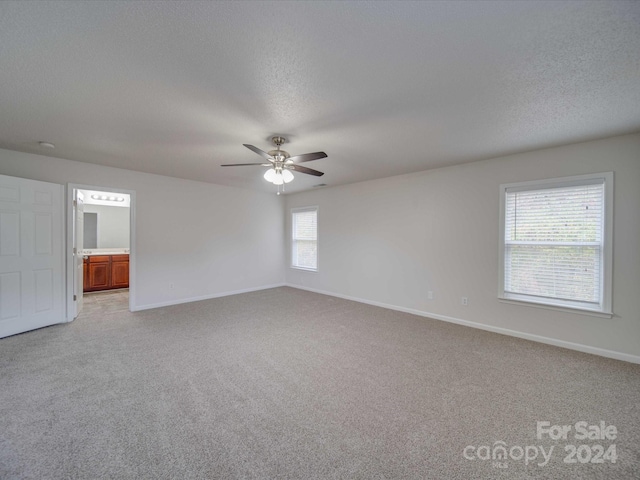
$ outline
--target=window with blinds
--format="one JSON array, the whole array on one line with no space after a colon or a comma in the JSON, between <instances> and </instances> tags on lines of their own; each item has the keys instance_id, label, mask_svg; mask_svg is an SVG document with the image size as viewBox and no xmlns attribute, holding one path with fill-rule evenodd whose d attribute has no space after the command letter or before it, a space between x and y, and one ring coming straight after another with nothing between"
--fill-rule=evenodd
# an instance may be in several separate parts
<instances>
[{"instance_id":1,"label":"window with blinds","mask_svg":"<svg viewBox=\"0 0 640 480\"><path fill-rule=\"evenodd\" d=\"M501 254L502 265L501 298L603 312L610 309L610 289L605 283L608 279L607 271L611 242L607 240L606 215L606 198L607 178L612 179L612 174L602 174L532 183L505 185L501 186L503 219Z\"/></svg>"},{"instance_id":2,"label":"window with blinds","mask_svg":"<svg viewBox=\"0 0 640 480\"><path fill-rule=\"evenodd\" d=\"M318 225L317 218L318 207L310 207L306 208L292 209L292 267L297 268L314 271L318 271L318 260L317 229Z\"/></svg>"}]
</instances>

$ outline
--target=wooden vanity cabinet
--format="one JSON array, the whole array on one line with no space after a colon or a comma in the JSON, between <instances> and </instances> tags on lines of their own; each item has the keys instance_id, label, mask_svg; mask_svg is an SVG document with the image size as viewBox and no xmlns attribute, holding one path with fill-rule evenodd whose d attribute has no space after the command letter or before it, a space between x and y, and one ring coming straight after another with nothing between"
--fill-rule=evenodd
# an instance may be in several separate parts
<instances>
[{"instance_id":1,"label":"wooden vanity cabinet","mask_svg":"<svg viewBox=\"0 0 640 480\"><path fill-rule=\"evenodd\" d=\"M129 284L129 255L92 255L84 259L84 292L96 291L120 288L128 288Z\"/></svg>"}]
</instances>

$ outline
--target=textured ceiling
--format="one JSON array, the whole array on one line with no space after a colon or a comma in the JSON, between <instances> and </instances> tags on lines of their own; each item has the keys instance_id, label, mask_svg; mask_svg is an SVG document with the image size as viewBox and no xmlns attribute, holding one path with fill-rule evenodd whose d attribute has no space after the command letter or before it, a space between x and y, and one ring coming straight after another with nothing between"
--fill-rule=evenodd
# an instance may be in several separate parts
<instances>
[{"instance_id":1,"label":"textured ceiling","mask_svg":"<svg viewBox=\"0 0 640 480\"><path fill-rule=\"evenodd\" d=\"M298 174L287 191L306 190L318 183L338 185L640 130L640 2L597 1L457 2L144 2L29 2L0 1L0 147L68 159L252 189L276 191L262 179L261 167L220 168L219 164L261 161L241 144L248 143L269 151L271 135L282 134L290 141L283 147L293 155L324 150L329 157L304 165L326 172L321 178ZM55 150L42 149L37 141L54 142Z\"/></svg>"}]
</instances>

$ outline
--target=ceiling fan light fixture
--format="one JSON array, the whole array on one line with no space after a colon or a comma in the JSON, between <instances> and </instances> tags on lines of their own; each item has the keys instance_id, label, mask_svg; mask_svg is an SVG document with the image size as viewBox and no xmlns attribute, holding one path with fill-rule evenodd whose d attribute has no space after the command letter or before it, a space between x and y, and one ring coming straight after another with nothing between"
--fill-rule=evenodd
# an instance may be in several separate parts
<instances>
[{"instance_id":1,"label":"ceiling fan light fixture","mask_svg":"<svg viewBox=\"0 0 640 480\"><path fill-rule=\"evenodd\" d=\"M286 182L284 182L283 176L281 172L276 172L274 179L272 182L275 185L281 185Z\"/></svg>"},{"instance_id":2,"label":"ceiling fan light fixture","mask_svg":"<svg viewBox=\"0 0 640 480\"><path fill-rule=\"evenodd\" d=\"M290 183L292 180L293 182L294 177L291 171L287 169L284 169L282 172L282 176L285 183Z\"/></svg>"},{"instance_id":3,"label":"ceiling fan light fixture","mask_svg":"<svg viewBox=\"0 0 640 480\"><path fill-rule=\"evenodd\" d=\"M263 178L269 182L273 183L274 180L276 175L276 171L272 168L266 171Z\"/></svg>"},{"instance_id":4,"label":"ceiling fan light fixture","mask_svg":"<svg viewBox=\"0 0 640 480\"><path fill-rule=\"evenodd\" d=\"M290 183L294 178L293 174L288 170L281 170L272 168L267 170L263 176L265 180L276 185L281 185L285 183Z\"/></svg>"}]
</instances>

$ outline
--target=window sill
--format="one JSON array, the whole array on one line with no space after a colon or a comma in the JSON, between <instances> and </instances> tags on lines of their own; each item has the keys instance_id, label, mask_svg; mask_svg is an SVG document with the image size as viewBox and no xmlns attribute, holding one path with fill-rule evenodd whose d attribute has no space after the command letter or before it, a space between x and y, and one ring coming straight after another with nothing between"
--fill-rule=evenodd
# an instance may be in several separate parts
<instances>
[{"instance_id":1,"label":"window sill","mask_svg":"<svg viewBox=\"0 0 640 480\"><path fill-rule=\"evenodd\" d=\"M569 313L592 316L602 318L611 318L614 316L613 312L605 312L583 309L575 307L571 307L540 303L510 298L498 297L498 302L504 303L551 310Z\"/></svg>"},{"instance_id":2,"label":"window sill","mask_svg":"<svg viewBox=\"0 0 640 480\"><path fill-rule=\"evenodd\" d=\"M291 269L309 272L312 273L318 273L318 269L307 268L303 267L294 266L290 266Z\"/></svg>"}]
</instances>

